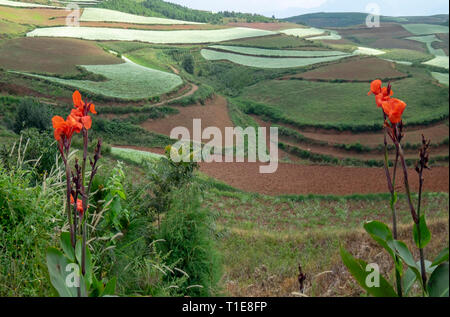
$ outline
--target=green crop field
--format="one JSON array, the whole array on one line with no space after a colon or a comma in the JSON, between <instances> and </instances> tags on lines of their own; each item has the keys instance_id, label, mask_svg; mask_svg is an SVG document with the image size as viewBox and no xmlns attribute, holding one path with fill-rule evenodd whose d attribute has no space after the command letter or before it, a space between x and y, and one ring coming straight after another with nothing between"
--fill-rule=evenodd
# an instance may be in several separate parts
<instances>
[{"instance_id":1,"label":"green crop field","mask_svg":"<svg viewBox=\"0 0 450 317\"><path fill-rule=\"evenodd\" d=\"M146 160L154 161L159 160L162 156L163 155L155 154L150 152L137 150L133 149L125 148L111 147L111 154L125 160L128 160L136 163L139 164Z\"/></svg>"},{"instance_id":2,"label":"green crop field","mask_svg":"<svg viewBox=\"0 0 450 317\"><path fill-rule=\"evenodd\" d=\"M282 30L281 33L283 33L287 35L297 36L298 37L305 38L315 36L323 35L326 31L321 29L313 28L293 28L295 29L290 29Z\"/></svg>"},{"instance_id":3,"label":"green crop field","mask_svg":"<svg viewBox=\"0 0 450 317\"><path fill-rule=\"evenodd\" d=\"M381 55L385 54L385 52L381 50L365 47L358 47L356 51L354 51L354 54L363 55L369 55L374 56Z\"/></svg>"},{"instance_id":4,"label":"green crop field","mask_svg":"<svg viewBox=\"0 0 450 317\"><path fill-rule=\"evenodd\" d=\"M325 30L331 34L327 35L321 35L307 38L309 39L307 40L341 40L342 38L342 37L337 31L331 30Z\"/></svg>"},{"instance_id":5,"label":"green crop field","mask_svg":"<svg viewBox=\"0 0 450 317\"><path fill-rule=\"evenodd\" d=\"M430 34L445 33L449 33L449 28L448 26L429 24L403 24L402 26L409 32L416 35L425 35Z\"/></svg>"},{"instance_id":6,"label":"green crop field","mask_svg":"<svg viewBox=\"0 0 450 317\"><path fill-rule=\"evenodd\" d=\"M308 50L304 51L294 50L286 50L264 49L248 47L229 46L223 45L213 45L208 48L217 49L240 54L253 55L258 56L281 57L321 57L336 56L347 55L346 53L337 51L312 51Z\"/></svg>"},{"instance_id":7,"label":"green crop field","mask_svg":"<svg viewBox=\"0 0 450 317\"><path fill-rule=\"evenodd\" d=\"M426 53L414 50L404 49L388 49L384 55L381 57L384 59L388 59L396 61L402 61L415 63L419 62L423 62L429 60L433 58L433 55Z\"/></svg>"},{"instance_id":8,"label":"green crop field","mask_svg":"<svg viewBox=\"0 0 450 317\"><path fill-rule=\"evenodd\" d=\"M182 79L176 75L156 70L153 70L127 61L126 63L114 65L85 65L83 66L87 71L104 76L109 80L96 82L80 80L71 80L39 75L27 74L30 76L47 80L56 83L72 87L95 94L118 99L135 100L143 99L167 93L175 89L183 83Z\"/></svg>"},{"instance_id":9,"label":"green crop field","mask_svg":"<svg viewBox=\"0 0 450 317\"><path fill-rule=\"evenodd\" d=\"M442 84L449 86L449 75L448 73L444 73L432 72L432 76Z\"/></svg>"},{"instance_id":10,"label":"green crop field","mask_svg":"<svg viewBox=\"0 0 450 317\"><path fill-rule=\"evenodd\" d=\"M238 40L231 41L224 43L227 45L243 46L250 47L262 48L273 49L296 48L312 47L318 47L310 41L293 36L289 36L284 34L275 34L277 35L263 36L265 37L250 38Z\"/></svg>"},{"instance_id":11,"label":"green crop field","mask_svg":"<svg viewBox=\"0 0 450 317\"><path fill-rule=\"evenodd\" d=\"M275 32L245 28L232 28L216 30L199 30L165 31L152 31L144 30L122 29L95 27L51 27L49 28L39 28L27 34L27 36L34 37L68 37L85 39L90 40L106 40L129 41L139 41L151 43L173 44L205 43L211 43L243 38L271 35Z\"/></svg>"},{"instance_id":12,"label":"green crop field","mask_svg":"<svg viewBox=\"0 0 450 317\"><path fill-rule=\"evenodd\" d=\"M181 24L201 24L201 23L178 20L161 18L151 17L145 17L132 14L125 13L113 10L98 8L85 8L80 18L80 21L87 22L98 22L96 21L107 22L129 23L138 24L166 24L170 25Z\"/></svg>"},{"instance_id":13,"label":"green crop field","mask_svg":"<svg viewBox=\"0 0 450 317\"><path fill-rule=\"evenodd\" d=\"M373 97L368 97L369 85L365 83L332 83L291 80L290 81L270 80L245 88L241 98L273 106L277 108L290 118L302 124L311 125L328 125L337 127L341 125L354 126L379 124L381 113L374 103ZM447 88L438 87L432 83L427 72L423 70L418 69L413 72L414 77L392 82L395 95L409 104L404 116L406 122L420 122L421 120L440 117L444 114L448 115L448 92Z\"/></svg>"},{"instance_id":14,"label":"green crop field","mask_svg":"<svg viewBox=\"0 0 450 317\"><path fill-rule=\"evenodd\" d=\"M442 68L449 69L449 57L447 56L438 56L433 59L422 64L433 66L434 66Z\"/></svg>"},{"instance_id":15,"label":"green crop field","mask_svg":"<svg viewBox=\"0 0 450 317\"><path fill-rule=\"evenodd\" d=\"M250 56L242 55L231 53L225 53L207 49L200 50L202 55L205 59L213 61L222 60L227 60L237 64L251 67L260 68L274 69L287 68L293 68L300 67L337 60L350 56L351 55L344 55L328 57L297 58L281 58L259 57Z\"/></svg>"}]
</instances>

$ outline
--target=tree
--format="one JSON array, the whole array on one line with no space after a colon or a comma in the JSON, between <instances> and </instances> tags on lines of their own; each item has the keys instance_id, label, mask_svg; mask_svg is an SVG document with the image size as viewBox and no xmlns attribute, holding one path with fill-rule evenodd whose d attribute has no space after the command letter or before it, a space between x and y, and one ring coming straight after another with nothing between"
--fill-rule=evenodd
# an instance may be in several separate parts
<instances>
[{"instance_id":1,"label":"tree","mask_svg":"<svg viewBox=\"0 0 450 317\"><path fill-rule=\"evenodd\" d=\"M182 62L182 66L188 73L193 74L194 72L195 67L194 63L194 59L192 55L188 54L186 55L185 55Z\"/></svg>"}]
</instances>

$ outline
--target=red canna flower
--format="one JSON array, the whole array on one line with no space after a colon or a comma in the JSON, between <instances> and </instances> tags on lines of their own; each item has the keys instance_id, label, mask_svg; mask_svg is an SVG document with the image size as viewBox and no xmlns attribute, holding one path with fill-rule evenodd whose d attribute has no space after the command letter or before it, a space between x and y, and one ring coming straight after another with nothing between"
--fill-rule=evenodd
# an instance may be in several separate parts
<instances>
[{"instance_id":1,"label":"red canna flower","mask_svg":"<svg viewBox=\"0 0 450 317\"><path fill-rule=\"evenodd\" d=\"M81 218L82 217L83 217L84 212L82 204L82 200L78 199L77 200L77 210L79 213ZM72 195L70 197L71 204L74 204L74 199Z\"/></svg>"},{"instance_id":2,"label":"red canna flower","mask_svg":"<svg viewBox=\"0 0 450 317\"><path fill-rule=\"evenodd\" d=\"M89 117L89 112L95 114L97 113L95 109L95 105L91 103L86 103L82 101L81 95L78 90L73 93L73 97L74 109L72 109L71 114L78 122L82 124L82 127L88 130L91 128L92 124L92 120L90 116Z\"/></svg>"},{"instance_id":3,"label":"red canna flower","mask_svg":"<svg viewBox=\"0 0 450 317\"><path fill-rule=\"evenodd\" d=\"M372 91L368 92L368 95L374 94L375 96L375 101L377 105L377 107L382 107L382 103L389 100L390 97L394 94L390 86L386 87L382 87L382 83L381 80L374 80L371 84L371 90Z\"/></svg>"},{"instance_id":4,"label":"red canna flower","mask_svg":"<svg viewBox=\"0 0 450 317\"><path fill-rule=\"evenodd\" d=\"M389 98L388 100L383 102L382 105L383 110L387 116L388 116L390 121L392 124L396 124L402 121L402 116L407 104L401 100L394 98Z\"/></svg>"},{"instance_id":5,"label":"red canna flower","mask_svg":"<svg viewBox=\"0 0 450 317\"><path fill-rule=\"evenodd\" d=\"M54 137L59 144L61 152L63 148L67 149L70 145L71 140L74 133L79 133L82 129L82 124L78 122L75 118L69 115L66 120L59 116L55 116L52 118L52 122L54 130Z\"/></svg>"}]
</instances>

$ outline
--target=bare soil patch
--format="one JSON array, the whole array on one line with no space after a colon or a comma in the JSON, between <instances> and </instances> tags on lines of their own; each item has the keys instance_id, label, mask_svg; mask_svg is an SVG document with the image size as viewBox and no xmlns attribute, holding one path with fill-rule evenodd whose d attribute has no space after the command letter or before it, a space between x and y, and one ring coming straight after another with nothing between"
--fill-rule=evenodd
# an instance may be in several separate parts
<instances>
[{"instance_id":1,"label":"bare soil patch","mask_svg":"<svg viewBox=\"0 0 450 317\"><path fill-rule=\"evenodd\" d=\"M405 78L407 75L397 70L394 63L382 60L374 57L368 58L356 58L349 61L323 66L307 72L288 77L286 78L301 78L309 80L331 80L335 79L339 80L358 81L370 81L374 78L383 78L396 79Z\"/></svg>"},{"instance_id":2,"label":"bare soil patch","mask_svg":"<svg viewBox=\"0 0 450 317\"><path fill-rule=\"evenodd\" d=\"M9 40L0 46L0 65L4 68L19 71L36 72L56 74L74 74L79 73L76 67L78 65L99 65L120 64L124 61L107 53L93 42L75 39L57 38L34 38L28 37Z\"/></svg>"},{"instance_id":3,"label":"bare soil patch","mask_svg":"<svg viewBox=\"0 0 450 317\"><path fill-rule=\"evenodd\" d=\"M159 119L155 120L151 119L140 125L144 128L150 131L166 135L170 135L173 128L178 127L184 127L188 129L192 139L193 133L193 119L201 119L202 129L209 127L218 127L222 132L222 136L225 136L225 127L233 127L233 123L232 123L228 113L227 100L223 97L217 96L204 105L197 105L185 107L176 107L181 112L163 119ZM208 140L204 140L206 143Z\"/></svg>"},{"instance_id":4,"label":"bare soil patch","mask_svg":"<svg viewBox=\"0 0 450 317\"><path fill-rule=\"evenodd\" d=\"M426 47L421 43L402 39L413 35L405 30L400 24L392 23L382 23L378 28L368 28L364 25L348 28L335 28L343 38L355 43L361 44L361 46L369 46L375 48L396 48L417 50L419 51L426 52Z\"/></svg>"}]
</instances>

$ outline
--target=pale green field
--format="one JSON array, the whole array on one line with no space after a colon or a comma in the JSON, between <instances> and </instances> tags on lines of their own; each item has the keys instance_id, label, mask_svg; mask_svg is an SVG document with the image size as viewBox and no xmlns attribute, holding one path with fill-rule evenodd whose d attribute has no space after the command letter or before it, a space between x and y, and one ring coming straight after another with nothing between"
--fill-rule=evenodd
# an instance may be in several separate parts
<instances>
[{"instance_id":1,"label":"pale green field","mask_svg":"<svg viewBox=\"0 0 450 317\"><path fill-rule=\"evenodd\" d=\"M443 49L436 49L432 47L432 43L435 42L442 42L441 40L434 35L427 35L425 36L409 37L405 39L417 41L423 43L425 43L430 54L437 56L446 56L446 55Z\"/></svg>"},{"instance_id":2,"label":"pale green field","mask_svg":"<svg viewBox=\"0 0 450 317\"><path fill-rule=\"evenodd\" d=\"M166 31L157 31L113 28L79 27L51 27L47 28L38 28L27 34L27 36L34 37L64 37L77 38L89 40L105 40L128 41L137 41L162 44L187 44L212 43L243 38L256 37L276 34L275 32L246 28L234 28L214 30L188 30Z\"/></svg>"},{"instance_id":3,"label":"pale green field","mask_svg":"<svg viewBox=\"0 0 450 317\"><path fill-rule=\"evenodd\" d=\"M80 21L89 22L99 22L97 21L106 22L133 23L134 24L166 24L170 25L181 24L201 24L203 23L192 22L177 20L162 18L152 17L147 17L131 14L121 12L113 10L98 8L85 8L81 16Z\"/></svg>"},{"instance_id":4,"label":"pale green field","mask_svg":"<svg viewBox=\"0 0 450 317\"><path fill-rule=\"evenodd\" d=\"M315 37L306 38L309 40L341 40L342 38L337 31L329 30L324 30L330 33L329 35L313 36Z\"/></svg>"},{"instance_id":5,"label":"pale green field","mask_svg":"<svg viewBox=\"0 0 450 317\"><path fill-rule=\"evenodd\" d=\"M387 53L381 50L374 49L366 47L358 47L358 49L353 52L353 54L362 55L366 55L375 56L384 54Z\"/></svg>"},{"instance_id":6,"label":"pale green field","mask_svg":"<svg viewBox=\"0 0 450 317\"><path fill-rule=\"evenodd\" d=\"M144 99L170 92L179 86L183 83L182 79L177 75L148 68L138 65L127 60L125 63L112 65L82 65L86 70L96 74L102 75L110 80L97 82L91 81L62 79L54 77L31 74L23 73L22 74L47 80L56 83L65 85L96 94L119 99L134 100Z\"/></svg>"},{"instance_id":7,"label":"pale green field","mask_svg":"<svg viewBox=\"0 0 450 317\"><path fill-rule=\"evenodd\" d=\"M416 35L425 35L430 34L445 33L449 33L449 28L450 27L446 26L427 24L403 24L402 26L409 32Z\"/></svg>"},{"instance_id":8,"label":"pale green field","mask_svg":"<svg viewBox=\"0 0 450 317\"><path fill-rule=\"evenodd\" d=\"M444 73L432 72L432 76L442 84L449 86L449 75L448 73Z\"/></svg>"},{"instance_id":9,"label":"pale green field","mask_svg":"<svg viewBox=\"0 0 450 317\"><path fill-rule=\"evenodd\" d=\"M56 8L55 6L41 5L39 4L22 2L5 0L0 0L0 6L5 6L18 7L22 7L27 8L25 7L31 8L35 7L50 8Z\"/></svg>"},{"instance_id":10,"label":"pale green field","mask_svg":"<svg viewBox=\"0 0 450 317\"><path fill-rule=\"evenodd\" d=\"M338 51L309 51L287 50L263 49L258 48L246 47L233 46L219 45L213 45L209 47L240 54L255 55L259 56L282 57L321 57L334 56L347 55L346 53Z\"/></svg>"},{"instance_id":11,"label":"pale green field","mask_svg":"<svg viewBox=\"0 0 450 317\"><path fill-rule=\"evenodd\" d=\"M295 28L293 29L288 29L280 31L282 33L289 35L300 37L309 37L323 35L325 32L325 30L314 28Z\"/></svg>"},{"instance_id":12,"label":"pale green field","mask_svg":"<svg viewBox=\"0 0 450 317\"><path fill-rule=\"evenodd\" d=\"M158 154L152 153L145 151L141 151L133 149L127 149L123 148L111 147L111 154L119 157L123 159L132 161L139 164L147 160L154 161L159 160L159 159L164 156Z\"/></svg>"},{"instance_id":13,"label":"pale green field","mask_svg":"<svg viewBox=\"0 0 450 317\"><path fill-rule=\"evenodd\" d=\"M205 59L214 61L219 60L227 60L237 64L253 67L260 68L278 68L276 69L285 68L290 68L301 67L325 62L334 61L347 57L352 55L345 55L326 57L298 58L281 58L259 57L249 56L231 53L220 52L207 49L204 49L200 52Z\"/></svg>"},{"instance_id":14,"label":"pale green field","mask_svg":"<svg viewBox=\"0 0 450 317\"><path fill-rule=\"evenodd\" d=\"M431 60L424 63L422 64L433 66L449 69L449 57L447 56L436 56L435 58Z\"/></svg>"}]
</instances>

